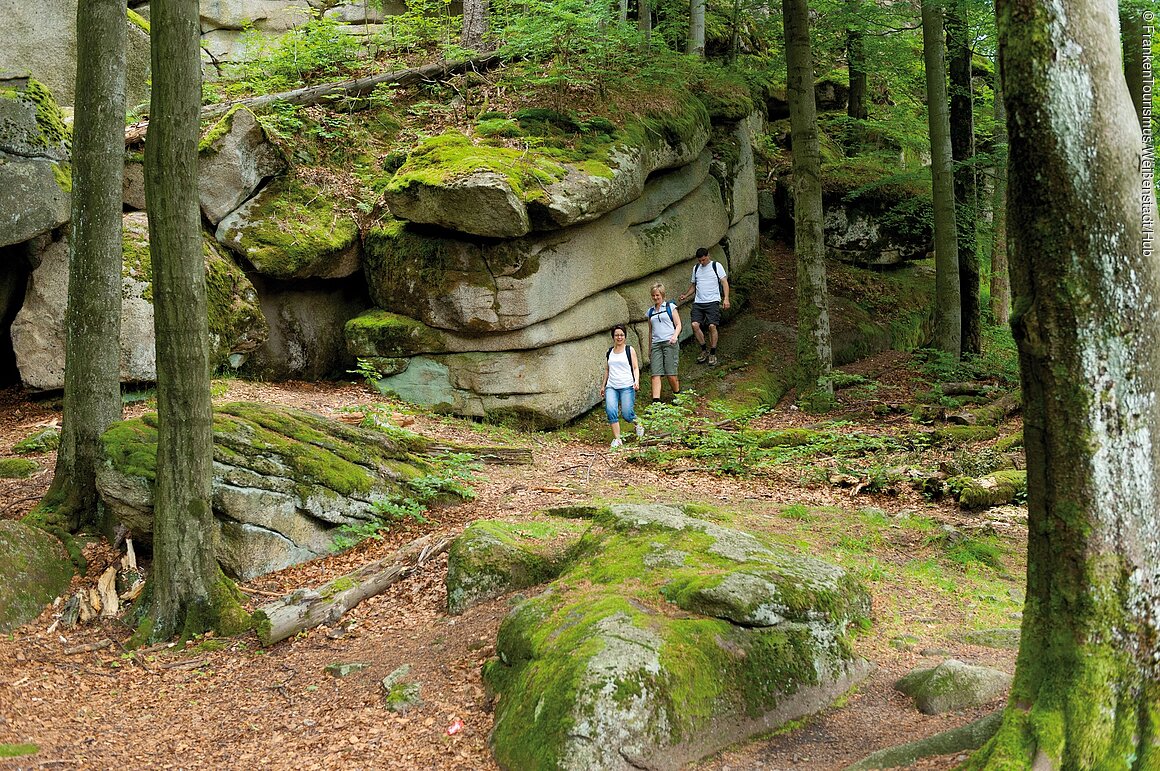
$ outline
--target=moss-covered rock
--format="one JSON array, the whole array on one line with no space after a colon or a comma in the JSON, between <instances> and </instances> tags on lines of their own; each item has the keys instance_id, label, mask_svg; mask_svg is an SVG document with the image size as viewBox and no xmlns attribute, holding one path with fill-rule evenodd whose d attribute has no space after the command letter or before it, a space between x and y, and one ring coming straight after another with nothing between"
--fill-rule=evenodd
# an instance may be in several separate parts
<instances>
[{"instance_id":1,"label":"moss-covered rock","mask_svg":"<svg viewBox=\"0 0 1160 771\"><path fill-rule=\"evenodd\" d=\"M67 553L59 540L41 529L20 522L0 520L0 632L7 632L36 617L45 606L67 589L73 574L73 569Z\"/></svg>"},{"instance_id":2,"label":"moss-covered rock","mask_svg":"<svg viewBox=\"0 0 1160 771\"><path fill-rule=\"evenodd\" d=\"M279 279L338 278L354 274L360 267L358 224L348 209L332 193L298 176L277 178L221 221L216 232L217 239L236 254L248 260L260 274Z\"/></svg>"},{"instance_id":3,"label":"moss-covered rock","mask_svg":"<svg viewBox=\"0 0 1160 771\"><path fill-rule=\"evenodd\" d=\"M55 101L47 88L33 78L0 75L0 210L5 214L0 220L0 247L24 242L68 222L70 214L71 170L70 164L71 134Z\"/></svg>"},{"instance_id":4,"label":"moss-covered rock","mask_svg":"<svg viewBox=\"0 0 1160 771\"><path fill-rule=\"evenodd\" d=\"M931 438L938 444L955 447L991 440L997 437L999 431L993 426L971 425L955 425L937 429L931 432Z\"/></svg>"},{"instance_id":5,"label":"moss-covered rock","mask_svg":"<svg viewBox=\"0 0 1160 771\"><path fill-rule=\"evenodd\" d=\"M42 429L18 441L13 447L13 452L19 455L37 454L54 451L60 446L60 430L53 426Z\"/></svg>"},{"instance_id":6,"label":"moss-covered rock","mask_svg":"<svg viewBox=\"0 0 1160 771\"><path fill-rule=\"evenodd\" d=\"M449 614L459 614L471 606L511 591L541 584L554 579L567 564L588 525L564 519L553 519L530 522L515 523L487 520L475 521L450 546L446 582Z\"/></svg>"},{"instance_id":7,"label":"moss-covered rock","mask_svg":"<svg viewBox=\"0 0 1160 771\"><path fill-rule=\"evenodd\" d=\"M41 467L34 461L23 458L0 458L0 478L27 478L37 471Z\"/></svg>"},{"instance_id":8,"label":"moss-covered rock","mask_svg":"<svg viewBox=\"0 0 1160 771\"><path fill-rule=\"evenodd\" d=\"M1001 671L986 667L969 665L954 659L949 659L935 667L916 669L899 680L895 685L896 689L912 697L921 713L932 715L954 710L960 710L982 705L1002 695L1011 684L1011 676Z\"/></svg>"},{"instance_id":9,"label":"moss-covered rock","mask_svg":"<svg viewBox=\"0 0 1160 771\"><path fill-rule=\"evenodd\" d=\"M375 430L352 426L303 411L263 404L231 403L216 408L214 418L213 509L219 525L218 558L226 572L243 580L330 552L339 528L377 522L381 517L375 502L409 497L408 481L432 472L431 463L418 454L429 445L426 439L399 429ZM98 489L106 506L117 521L128 527L137 542L147 544L151 541L157 434L155 413L112 425L103 436L106 461L98 473Z\"/></svg>"},{"instance_id":10,"label":"moss-covered rock","mask_svg":"<svg viewBox=\"0 0 1160 771\"><path fill-rule=\"evenodd\" d=\"M437 333L421 322L392 312L372 309L347 322L345 329L348 351L354 357L394 357L405 356L420 352L436 352L444 350L445 346Z\"/></svg>"},{"instance_id":11,"label":"moss-covered rock","mask_svg":"<svg viewBox=\"0 0 1160 771\"><path fill-rule=\"evenodd\" d=\"M827 703L864 671L849 649L850 626L865 620L870 604L865 590L844 571L809 558L794 556L759 538L692 517L674 506L613 505L598 511L570 566L539 596L518 604L500 626L496 658L484 667L485 682L500 694L492 740L498 762L505 768L590 769L679 766L742 738L766 731Z\"/></svg>"}]
</instances>

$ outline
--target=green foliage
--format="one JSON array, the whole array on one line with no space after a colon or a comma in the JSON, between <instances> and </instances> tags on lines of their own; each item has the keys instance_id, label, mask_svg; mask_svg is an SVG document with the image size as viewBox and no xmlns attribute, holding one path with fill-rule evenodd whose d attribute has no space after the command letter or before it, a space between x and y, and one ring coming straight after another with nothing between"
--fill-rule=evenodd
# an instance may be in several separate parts
<instances>
[{"instance_id":1,"label":"green foliage","mask_svg":"<svg viewBox=\"0 0 1160 771\"><path fill-rule=\"evenodd\" d=\"M58 449L60 441L60 430L54 427L49 427L38 431L33 434L18 441L13 447L13 453L20 455L35 454L53 451Z\"/></svg>"},{"instance_id":2,"label":"green foliage","mask_svg":"<svg viewBox=\"0 0 1160 771\"><path fill-rule=\"evenodd\" d=\"M242 45L249 53L250 58L239 64L232 74L239 79L226 91L228 96L238 96L244 93L272 93L319 81L337 79L352 72L361 54L361 47L357 39L343 31L338 23L329 19L314 19L286 33L276 43L270 44L264 35L252 30L243 35Z\"/></svg>"},{"instance_id":3,"label":"green foliage","mask_svg":"<svg viewBox=\"0 0 1160 771\"><path fill-rule=\"evenodd\" d=\"M997 379L1005 385L1019 384L1018 354L1010 329L987 324L983 329L983 351L980 355L966 354L959 360L944 352L933 349L923 349L917 353L923 360L922 371L925 377L934 383Z\"/></svg>"},{"instance_id":4,"label":"green foliage","mask_svg":"<svg viewBox=\"0 0 1160 771\"><path fill-rule=\"evenodd\" d=\"M351 370L347 370L347 373L358 375L368 386L373 388L375 383L382 378L382 374L372 361L366 358L358 358L356 361L356 368Z\"/></svg>"},{"instance_id":5,"label":"green foliage","mask_svg":"<svg viewBox=\"0 0 1160 771\"><path fill-rule=\"evenodd\" d=\"M38 745L29 743L21 744L0 744L0 758L7 758L20 757L34 754L40 751Z\"/></svg>"},{"instance_id":6,"label":"green foliage","mask_svg":"<svg viewBox=\"0 0 1160 771\"><path fill-rule=\"evenodd\" d=\"M977 563L996 570L1003 570L1002 560L1003 550L992 536L982 539L971 537L967 537L959 539L945 539L945 555L950 561L963 567L967 567Z\"/></svg>"},{"instance_id":7,"label":"green foliage","mask_svg":"<svg viewBox=\"0 0 1160 771\"><path fill-rule=\"evenodd\" d=\"M384 19L382 32L375 37L377 42L402 52L426 48L435 45L449 46L458 34L457 23L451 13L451 0L406 0L404 14L388 14ZM445 58L462 58L453 55L457 52L444 50ZM383 0L375 0L374 6L383 8Z\"/></svg>"}]
</instances>

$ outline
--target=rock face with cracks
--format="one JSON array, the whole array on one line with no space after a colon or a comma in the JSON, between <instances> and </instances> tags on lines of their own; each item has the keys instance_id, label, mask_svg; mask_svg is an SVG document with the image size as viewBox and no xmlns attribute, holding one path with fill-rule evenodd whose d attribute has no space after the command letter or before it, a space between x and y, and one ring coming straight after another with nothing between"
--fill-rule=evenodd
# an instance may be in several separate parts
<instances>
[{"instance_id":1,"label":"rock face with cracks","mask_svg":"<svg viewBox=\"0 0 1160 771\"><path fill-rule=\"evenodd\" d=\"M736 741L765 732L823 706L864 676L869 666L854 656L848 640L852 625L863 623L870 611L867 591L843 569L790 553L759 538L687 514L679 507L660 505L615 505L590 511L591 525L575 547L575 555L543 593L516 606L500 626L496 657L484 667L485 681L499 696L492 742L497 760L504 768L619 769L674 769Z\"/></svg>"},{"instance_id":2,"label":"rock face with cracks","mask_svg":"<svg viewBox=\"0 0 1160 771\"><path fill-rule=\"evenodd\" d=\"M67 553L57 538L38 528L15 521L0 521L0 633L7 632L36 617L47 604L67 590L73 571Z\"/></svg>"}]
</instances>

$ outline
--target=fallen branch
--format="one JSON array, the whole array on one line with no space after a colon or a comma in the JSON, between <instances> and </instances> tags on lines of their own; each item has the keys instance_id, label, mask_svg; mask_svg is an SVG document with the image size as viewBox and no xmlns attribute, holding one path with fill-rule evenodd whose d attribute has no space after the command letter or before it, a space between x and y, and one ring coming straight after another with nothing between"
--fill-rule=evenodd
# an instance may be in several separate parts
<instances>
[{"instance_id":1,"label":"fallen branch","mask_svg":"<svg viewBox=\"0 0 1160 771\"><path fill-rule=\"evenodd\" d=\"M527 465L533 462L532 453L529 448L507 447L474 447L468 446L433 444L422 451L422 455L437 455L447 453L464 453L472 455L477 461L490 465Z\"/></svg>"},{"instance_id":2,"label":"fallen branch","mask_svg":"<svg viewBox=\"0 0 1160 771\"><path fill-rule=\"evenodd\" d=\"M263 606L255 612L259 639L262 645L269 646L305 630L324 624L333 625L347 612L366 599L382 592L391 585L408 576L432 557L446 551L453 539L447 536L432 544L431 536L424 536L392 554L338 578L317 589L299 589L279 601Z\"/></svg>"},{"instance_id":3,"label":"fallen branch","mask_svg":"<svg viewBox=\"0 0 1160 771\"><path fill-rule=\"evenodd\" d=\"M66 655L73 655L81 653L90 652L104 649L113 645L112 639L104 639L97 642L67 648L62 652Z\"/></svg>"},{"instance_id":4,"label":"fallen branch","mask_svg":"<svg viewBox=\"0 0 1160 771\"><path fill-rule=\"evenodd\" d=\"M201 109L201 119L212 119L222 116L238 105L258 109L280 102L297 105L310 105L329 100L362 97L371 93L380 85L393 83L403 86L445 78L472 70L476 71L489 69L501 63L502 59L497 55L492 54L462 61L429 64L421 67L381 74L335 83L328 83L244 99L208 105ZM145 140L149 122L141 121L128 126L125 131L125 145L131 145Z\"/></svg>"},{"instance_id":5,"label":"fallen branch","mask_svg":"<svg viewBox=\"0 0 1160 771\"><path fill-rule=\"evenodd\" d=\"M972 410L963 410L953 413L949 413L945 416L948 422L964 425L996 425L1000 423L1010 415L1018 411L1022 406L1021 392L1017 390L1008 393L991 403Z\"/></svg>"}]
</instances>

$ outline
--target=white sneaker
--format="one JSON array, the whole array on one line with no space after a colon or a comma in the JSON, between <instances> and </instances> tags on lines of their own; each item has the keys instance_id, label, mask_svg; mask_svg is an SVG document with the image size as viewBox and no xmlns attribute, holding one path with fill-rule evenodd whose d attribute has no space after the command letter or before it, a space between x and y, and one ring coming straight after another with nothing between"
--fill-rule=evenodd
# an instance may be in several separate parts
<instances>
[{"instance_id":1,"label":"white sneaker","mask_svg":"<svg viewBox=\"0 0 1160 771\"><path fill-rule=\"evenodd\" d=\"M618 437L613 440L610 445L610 448L613 449L621 447L623 444L622 439Z\"/></svg>"},{"instance_id":2,"label":"white sneaker","mask_svg":"<svg viewBox=\"0 0 1160 771\"><path fill-rule=\"evenodd\" d=\"M637 438L639 439L643 438L645 430L643 426L639 421L635 425L635 430Z\"/></svg>"}]
</instances>

